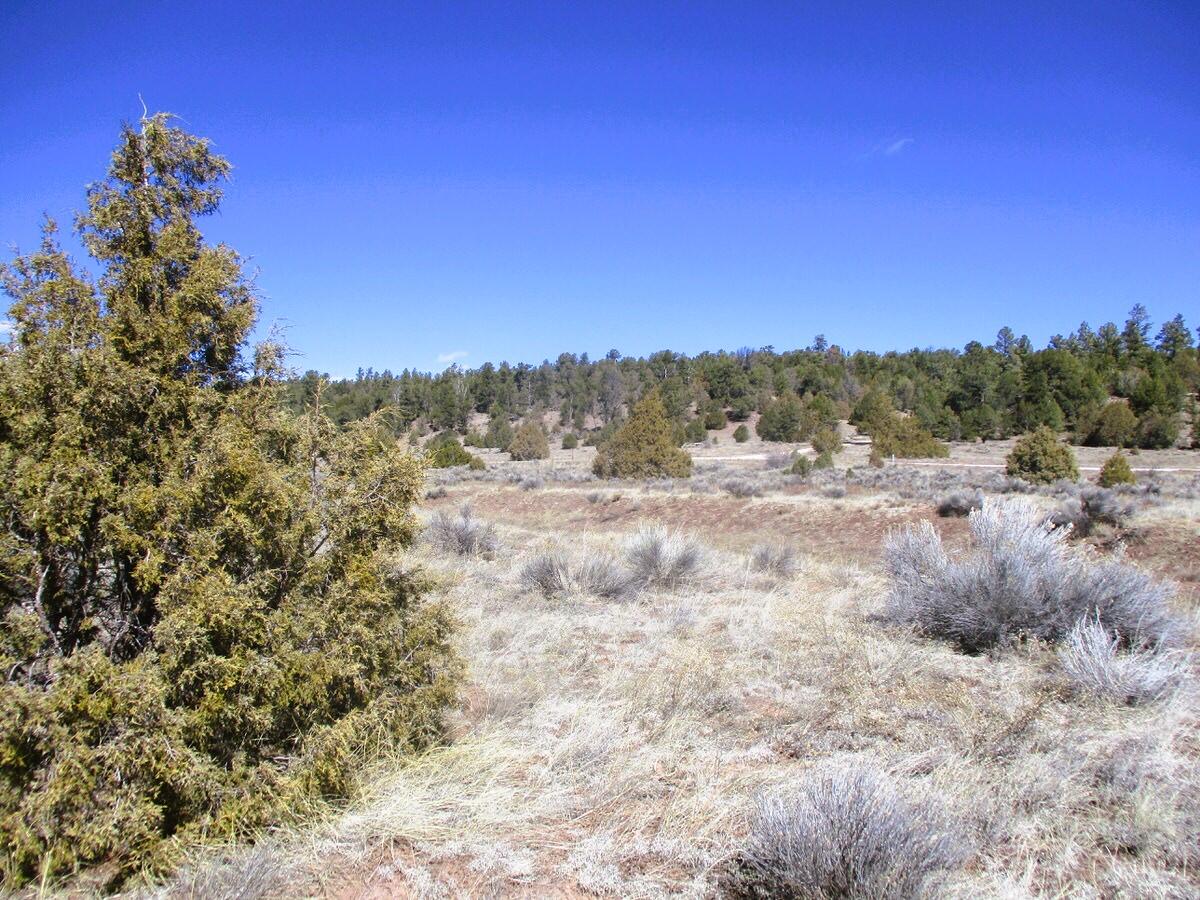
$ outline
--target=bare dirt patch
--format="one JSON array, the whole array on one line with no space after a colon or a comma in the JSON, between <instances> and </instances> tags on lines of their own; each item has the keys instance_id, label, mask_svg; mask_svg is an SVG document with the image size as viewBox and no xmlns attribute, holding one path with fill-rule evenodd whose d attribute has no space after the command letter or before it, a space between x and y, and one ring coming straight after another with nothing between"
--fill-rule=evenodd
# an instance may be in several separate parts
<instances>
[{"instance_id":1,"label":"bare dirt patch","mask_svg":"<svg viewBox=\"0 0 1200 900\"><path fill-rule=\"evenodd\" d=\"M588 502L585 489L573 488L524 491L514 488L489 486L468 491L455 491L427 505L432 509L449 507L469 497L475 514L498 523L568 534L577 530L624 532L647 520L702 534L715 545L730 549L746 549L760 541L786 540L802 553L869 563L876 560L888 531L924 519L931 520L950 546L956 546L967 532L964 520L938 518L932 504L895 504L884 499L850 495L844 499L831 499L803 489L795 489L783 498L744 500L722 495L676 495L644 492L637 489L609 489L598 502Z\"/></svg>"}]
</instances>

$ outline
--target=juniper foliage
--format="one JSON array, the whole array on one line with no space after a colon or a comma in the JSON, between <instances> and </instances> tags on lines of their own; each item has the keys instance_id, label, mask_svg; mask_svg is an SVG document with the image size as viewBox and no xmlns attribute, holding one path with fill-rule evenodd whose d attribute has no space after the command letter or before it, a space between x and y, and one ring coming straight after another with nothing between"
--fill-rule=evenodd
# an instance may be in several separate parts
<instances>
[{"instance_id":1,"label":"juniper foliage","mask_svg":"<svg viewBox=\"0 0 1200 900\"><path fill-rule=\"evenodd\" d=\"M101 886L112 887L136 871L162 871L193 839L243 834L319 799L348 796L361 757L381 743L416 749L438 739L441 710L453 699L458 666L449 645L450 619L421 598L421 583L397 565L397 555L415 536L412 506L423 486L424 459L403 453L377 415L339 429L316 408L296 418L281 405L282 347L268 342L246 358L257 302L234 250L204 241L196 220L216 211L229 165L205 142L158 115L123 129L106 178L90 188L77 231L101 273L94 281L74 267L48 223L40 249L3 268L14 340L0 349L0 609L5 625L0 636L0 873L9 888L97 866Z\"/></svg>"}]
</instances>

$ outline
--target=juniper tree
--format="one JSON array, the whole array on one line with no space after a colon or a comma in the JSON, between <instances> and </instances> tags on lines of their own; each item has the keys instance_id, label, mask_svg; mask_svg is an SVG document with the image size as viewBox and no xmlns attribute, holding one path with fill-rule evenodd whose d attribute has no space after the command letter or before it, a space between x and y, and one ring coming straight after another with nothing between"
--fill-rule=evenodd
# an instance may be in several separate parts
<instances>
[{"instance_id":1,"label":"juniper tree","mask_svg":"<svg viewBox=\"0 0 1200 900\"><path fill-rule=\"evenodd\" d=\"M229 163L159 114L123 129L106 178L90 188L76 228L100 272L93 280L74 267L48 223L40 249L3 268L14 338L0 352L0 597L4 626L0 633L0 867L9 887L99 864L108 882L169 865L181 847L202 835L229 836L289 816L299 802L348 794L357 761L379 743L416 748L437 738L441 710L453 697L457 664L449 648L446 613L422 601L417 580L399 566L397 554L415 535L412 507L422 486L423 459L403 454L377 416L338 429L316 409L298 418L283 410L281 347L270 342L247 354L257 301L234 250L205 242L196 220L217 210Z\"/></svg>"},{"instance_id":2,"label":"juniper tree","mask_svg":"<svg viewBox=\"0 0 1200 900\"><path fill-rule=\"evenodd\" d=\"M528 418L518 426L509 445L508 450L513 460L525 461L548 458L550 454L547 435L541 423L534 418Z\"/></svg>"},{"instance_id":3,"label":"juniper tree","mask_svg":"<svg viewBox=\"0 0 1200 900\"><path fill-rule=\"evenodd\" d=\"M1111 487L1122 484L1136 484L1136 479L1127 459L1118 449L1102 466L1097 482L1103 487Z\"/></svg>"},{"instance_id":4,"label":"juniper tree","mask_svg":"<svg viewBox=\"0 0 1200 900\"><path fill-rule=\"evenodd\" d=\"M657 390L650 392L639 401L631 412L629 419L598 451L593 463L593 472L601 477L638 478L661 477L687 477L691 474L692 460L689 454L675 446L671 432L671 422Z\"/></svg>"},{"instance_id":5,"label":"juniper tree","mask_svg":"<svg viewBox=\"0 0 1200 900\"><path fill-rule=\"evenodd\" d=\"M1080 477L1074 454L1070 448L1060 443L1054 432L1045 425L1018 441L1006 459L1006 472L1009 476L1018 477L1030 482L1048 484L1061 480L1075 481Z\"/></svg>"},{"instance_id":6,"label":"juniper tree","mask_svg":"<svg viewBox=\"0 0 1200 900\"><path fill-rule=\"evenodd\" d=\"M764 441L793 442L801 439L804 414L804 409L799 399L793 393L768 403L756 424L756 432Z\"/></svg>"}]
</instances>

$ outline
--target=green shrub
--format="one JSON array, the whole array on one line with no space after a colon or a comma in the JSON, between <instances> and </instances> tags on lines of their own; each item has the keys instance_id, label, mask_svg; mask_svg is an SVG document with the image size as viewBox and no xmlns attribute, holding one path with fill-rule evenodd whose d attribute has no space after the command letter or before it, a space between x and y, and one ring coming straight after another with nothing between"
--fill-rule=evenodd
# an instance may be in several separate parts
<instances>
[{"instance_id":1,"label":"green shrub","mask_svg":"<svg viewBox=\"0 0 1200 900\"><path fill-rule=\"evenodd\" d=\"M822 393L809 397L803 402L799 439L808 440L819 431L827 429L832 429L836 430L838 421L838 411L836 406L830 398Z\"/></svg>"},{"instance_id":2,"label":"green shrub","mask_svg":"<svg viewBox=\"0 0 1200 900\"><path fill-rule=\"evenodd\" d=\"M850 423L856 426L864 433L870 434L874 429L886 423L893 415L895 411L891 401L883 391L873 388L863 395L854 407L849 419Z\"/></svg>"},{"instance_id":3,"label":"green shrub","mask_svg":"<svg viewBox=\"0 0 1200 900\"><path fill-rule=\"evenodd\" d=\"M806 477L810 475L813 469L812 461L806 455L797 455L789 469L790 474Z\"/></svg>"},{"instance_id":4,"label":"green shrub","mask_svg":"<svg viewBox=\"0 0 1200 900\"><path fill-rule=\"evenodd\" d=\"M728 420L724 410L719 404L711 404L707 407L704 417L703 425L706 430L720 430L725 428L728 424Z\"/></svg>"},{"instance_id":5,"label":"green shrub","mask_svg":"<svg viewBox=\"0 0 1200 900\"><path fill-rule=\"evenodd\" d=\"M562 449L567 450L577 449L579 442L578 437L572 432L568 432L563 435L561 445Z\"/></svg>"},{"instance_id":6,"label":"green shrub","mask_svg":"<svg viewBox=\"0 0 1200 900\"><path fill-rule=\"evenodd\" d=\"M912 458L944 458L949 456L949 448L939 441L914 418L893 413L888 419L876 425L872 430L873 451L881 457Z\"/></svg>"},{"instance_id":7,"label":"green shrub","mask_svg":"<svg viewBox=\"0 0 1200 900\"><path fill-rule=\"evenodd\" d=\"M550 453L547 435L541 424L533 419L527 419L517 428L508 450L513 460L524 461L549 458Z\"/></svg>"},{"instance_id":8,"label":"green shrub","mask_svg":"<svg viewBox=\"0 0 1200 900\"><path fill-rule=\"evenodd\" d=\"M1098 482L1103 487L1110 487L1120 484L1134 484L1136 479L1126 457L1119 451L1111 456L1103 465L1100 472Z\"/></svg>"},{"instance_id":9,"label":"green shrub","mask_svg":"<svg viewBox=\"0 0 1200 900\"><path fill-rule=\"evenodd\" d=\"M994 438L1001 432L1002 422L999 414L991 405L983 404L977 408L964 410L961 417L961 439L966 440L973 440L979 438L986 441Z\"/></svg>"},{"instance_id":10,"label":"green shrub","mask_svg":"<svg viewBox=\"0 0 1200 900\"><path fill-rule=\"evenodd\" d=\"M734 440L738 443L744 443L748 441L750 434L748 429L744 424L740 424L733 433Z\"/></svg>"},{"instance_id":11,"label":"green shrub","mask_svg":"<svg viewBox=\"0 0 1200 900\"><path fill-rule=\"evenodd\" d=\"M491 416L485 433L483 446L507 452L514 437L514 431L509 421L507 413L500 411L494 411Z\"/></svg>"},{"instance_id":12,"label":"green shrub","mask_svg":"<svg viewBox=\"0 0 1200 900\"><path fill-rule=\"evenodd\" d=\"M598 447L608 442L616 433L624 423L620 420L613 420L602 427L602 428L589 431L584 437L583 443L585 447Z\"/></svg>"},{"instance_id":13,"label":"green shrub","mask_svg":"<svg viewBox=\"0 0 1200 900\"><path fill-rule=\"evenodd\" d=\"M742 422L746 421L754 409L754 402L752 398L747 396L732 399L727 417L733 421Z\"/></svg>"},{"instance_id":14,"label":"green shrub","mask_svg":"<svg viewBox=\"0 0 1200 900\"><path fill-rule=\"evenodd\" d=\"M692 461L690 455L673 445L671 435L671 426L661 399L656 391L650 391L634 408L627 422L619 428L610 440L599 448L593 463L593 473L601 477L614 477L635 479L654 477L687 477L691 475Z\"/></svg>"},{"instance_id":15,"label":"green shrub","mask_svg":"<svg viewBox=\"0 0 1200 900\"><path fill-rule=\"evenodd\" d=\"M1115 401L1106 404L1092 417L1081 422L1081 430L1086 430L1083 442L1089 446L1124 447L1130 446L1135 440L1137 434L1138 420L1127 402Z\"/></svg>"},{"instance_id":16,"label":"green shrub","mask_svg":"<svg viewBox=\"0 0 1200 900\"><path fill-rule=\"evenodd\" d=\"M1176 417L1167 415L1152 409L1142 414L1138 420L1137 445L1143 449L1167 449L1174 446L1179 436L1179 424Z\"/></svg>"},{"instance_id":17,"label":"green shrub","mask_svg":"<svg viewBox=\"0 0 1200 900\"><path fill-rule=\"evenodd\" d=\"M777 442L794 442L801 439L801 427L804 410L800 400L794 395L788 395L768 403L756 424L756 432L763 440Z\"/></svg>"},{"instance_id":18,"label":"green shrub","mask_svg":"<svg viewBox=\"0 0 1200 900\"><path fill-rule=\"evenodd\" d=\"M476 431L469 431L463 441L464 446L474 448L482 448L487 446L483 435Z\"/></svg>"},{"instance_id":19,"label":"green shrub","mask_svg":"<svg viewBox=\"0 0 1200 900\"><path fill-rule=\"evenodd\" d=\"M684 429L684 443L702 443L706 437L706 431L704 421L699 418L696 418L689 421Z\"/></svg>"},{"instance_id":20,"label":"green shrub","mask_svg":"<svg viewBox=\"0 0 1200 900\"><path fill-rule=\"evenodd\" d=\"M466 465L474 469L485 469L482 459L466 450L453 432L446 431L439 434L426 441L425 448L430 453L429 465L434 468L449 468Z\"/></svg>"},{"instance_id":21,"label":"green shrub","mask_svg":"<svg viewBox=\"0 0 1200 900\"><path fill-rule=\"evenodd\" d=\"M1021 438L1006 459L1006 471L1009 476L1018 477L1033 483L1052 483L1061 479L1073 481L1078 479L1079 474L1073 451L1069 447L1060 443L1054 431L1047 426L1040 426L1037 430Z\"/></svg>"},{"instance_id":22,"label":"green shrub","mask_svg":"<svg viewBox=\"0 0 1200 900\"><path fill-rule=\"evenodd\" d=\"M834 468L834 462L832 454L828 452L821 452L813 461L813 470Z\"/></svg>"},{"instance_id":23,"label":"green shrub","mask_svg":"<svg viewBox=\"0 0 1200 900\"><path fill-rule=\"evenodd\" d=\"M842 452L842 440L836 428L823 426L814 433L811 439L812 448L819 454L830 454Z\"/></svg>"},{"instance_id":24,"label":"green shrub","mask_svg":"<svg viewBox=\"0 0 1200 900\"><path fill-rule=\"evenodd\" d=\"M0 555L0 662L0 872L7 888L51 880L94 866L89 884L111 890L133 874L162 872L196 839L230 839L351 792L357 767L378 748L418 750L439 738L442 712L453 700L459 667L450 647L450 619L439 607L422 602L422 584L395 563L417 530L412 508L423 486L423 460L401 451L379 415L339 428L316 408L297 418L282 408L282 348L266 344L244 357L257 312L254 293L231 249L205 244L193 219L216 210L228 163L157 115L124 130L107 179L89 188L87 212L79 217L80 236L101 272L95 281L76 271L48 228L41 249L4 270L14 340L0 349L0 507L6 525Z\"/></svg>"}]
</instances>

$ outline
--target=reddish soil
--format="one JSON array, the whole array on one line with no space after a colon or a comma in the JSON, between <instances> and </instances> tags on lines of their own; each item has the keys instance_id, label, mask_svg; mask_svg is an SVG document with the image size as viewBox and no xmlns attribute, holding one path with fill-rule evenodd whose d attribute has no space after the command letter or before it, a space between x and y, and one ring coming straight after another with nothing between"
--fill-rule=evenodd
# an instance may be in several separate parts
<instances>
[{"instance_id":1,"label":"reddish soil","mask_svg":"<svg viewBox=\"0 0 1200 900\"><path fill-rule=\"evenodd\" d=\"M407 842L395 842L376 851L370 859L355 869L329 874L329 885L321 895L338 900L386 900L420 896L413 890L402 869L415 866L426 869L435 880L444 883L452 879L466 895L502 898L552 898L556 900L571 900L595 895L582 890L570 879L560 878L553 882L543 880L546 876L521 884L499 874L491 876L471 870L468 862L458 857L434 861L417 853Z\"/></svg>"},{"instance_id":2,"label":"reddish soil","mask_svg":"<svg viewBox=\"0 0 1200 900\"><path fill-rule=\"evenodd\" d=\"M1200 536L1193 523L1182 521L1178 523L1160 524L1136 529L1125 538L1127 553L1130 558L1156 574L1177 582L1179 586L1179 596L1185 605L1200 606Z\"/></svg>"},{"instance_id":3,"label":"reddish soil","mask_svg":"<svg viewBox=\"0 0 1200 900\"><path fill-rule=\"evenodd\" d=\"M713 544L739 550L764 541L787 540L801 552L817 556L847 559L863 565L875 562L889 530L923 519L930 519L952 548L961 544L966 533L966 520L937 518L931 505L894 506L881 501L866 507L849 496L846 501L821 497L815 503L804 500L739 499L724 495L686 495L648 494L637 491L606 491L603 500L589 504L584 491L574 489L530 491L501 487L470 493L473 511L484 519L566 535L577 529L626 532L642 521L653 521L705 535ZM453 508L464 500L464 494L453 490L443 499L428 502L429 508Z\"/></svg>"}]
</instances>

